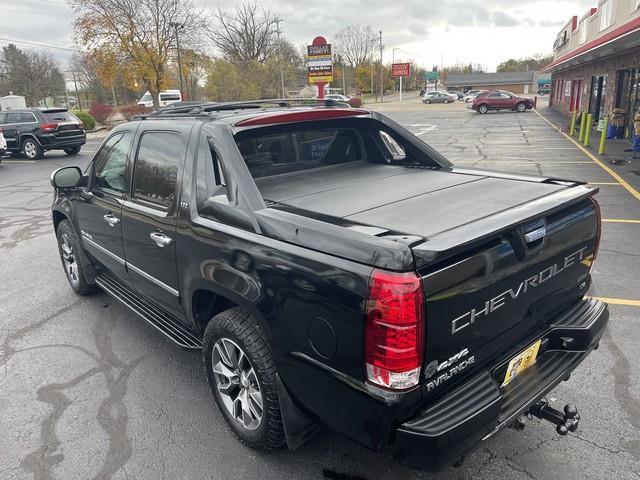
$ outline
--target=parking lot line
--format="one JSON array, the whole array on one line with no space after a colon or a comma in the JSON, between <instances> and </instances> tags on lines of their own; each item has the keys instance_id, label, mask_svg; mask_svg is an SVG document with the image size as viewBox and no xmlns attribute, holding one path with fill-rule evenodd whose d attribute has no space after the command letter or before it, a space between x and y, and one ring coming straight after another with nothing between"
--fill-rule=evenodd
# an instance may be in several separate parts
<instances>
[{"instance_id":1,"label":"parking lot line","mask_svg":"<svg viewBox=\"0 0 640 480\"><path fill-rule=\"evenodd\" d=\"M632 219L602 219L601 221L604 223L625 223L640 224L640 220Z\"/></svg>"},{"instance_id":2,"label":"parking lot line","mask_svg":"<svg viewBox=\"0 0 640 480\"><path fill-rule=\"evenodd\" d=\"M583 153L616 180L630 193L638 200L640 200L640 193L636 190L617 173L609 167L585 148L568 135L560 128L555 125L536 110L532 110L542 119L570 141Z\"/></svg>"},{"instance_id":3,"label":"parking lot line","mask_svg":"<svg viewBox=\"0 0 640 480\"><path fill-rule=\"evenodd\" d=\"M2 160L2 163L35 163L35 161L34 160L28 161L30 160Z\"/></svg>"},{"instance_id":4,"label":"parking lot line","mask_svg":"<svg viewBox=\"0 0 640 480\"><path fill-rule=\"evenodd\" d=\"M597 297L587 297L600 300L612 305L618 305L631 306L640 307L640 300L621 299L617 298L601 297Z\"/></svg>"},{"instance_id":5,"label":"parking lot line","mask_svg":"<svg viewBox=\"0 0 640 480\"><path fill-rule=\"evenodd\" d=\"M590 182L587 184L591 185L604 186L621 186L621 184L617 182Z\"/></svg>"}]
</instances>

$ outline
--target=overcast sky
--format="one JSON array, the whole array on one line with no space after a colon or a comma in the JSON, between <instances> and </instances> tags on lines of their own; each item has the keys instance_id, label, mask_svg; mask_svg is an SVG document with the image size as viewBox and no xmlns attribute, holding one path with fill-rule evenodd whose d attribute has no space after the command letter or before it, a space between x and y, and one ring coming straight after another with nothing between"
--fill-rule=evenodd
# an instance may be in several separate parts
<instances>
[{"instance_id":1,"label":"overcast sky","mask_svg":"<svg viewBox=\"0 0 640 480\"><path fill-rule=\"evenodd\" d=\"M416 0L261 0L261 4L279 14L284 19L281 28L287 38L297 45L309 43L316 34L324 35L331 42L333 34L348 24L370 25L376 32L382 29L385 62L391 61L393 47L397 47L395 58L402 61L413 60L428 69L433 65L474 62L482 64L491 71L503 60L541 53L549 53L559 28L574 14L580 15L596 4L596 0L553 1L549 0L442 0L431 2ZM73 14L65 0L0 0L0 45L6 45L7 40L45 44L60 47L73 47ZM202 9L233 5L233 1L195 0ZM64 65L71 54L69 50L49 48ZM22 48L28 48L27 43L17 44Z\"/></svg>"}]
</instances>

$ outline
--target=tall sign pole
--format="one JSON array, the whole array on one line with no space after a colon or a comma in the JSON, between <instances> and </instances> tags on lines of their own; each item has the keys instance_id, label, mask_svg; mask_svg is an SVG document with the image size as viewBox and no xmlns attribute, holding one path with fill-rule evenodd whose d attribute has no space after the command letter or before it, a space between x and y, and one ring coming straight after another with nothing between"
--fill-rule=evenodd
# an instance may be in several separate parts
<instances>
[{"instance_id":1,"label":"tall sign pole","mask_svg":"<svg viewBox=\"0 0 640 480\"><path fill-rule=\"evenodd\" d=\"M411 67L411 63L393 63L391 73L393 77L400 77L400 101L402 101L403 87L403 77L410 77Z\"/></svg>"},{"instance_id":2,"label":"tall sign pole","mask_svg":"<svg viewBox=\"0 0 640 480\"><path fill-rule=\"evenodd\" d=\"M316 84L318 88L318 99L324 99L324 88L326 84L333 81L333 65L331 49L331 44L328 44L325 38L321 36L317 36L307 48L308 81L312 84Z\"/></svg>"},{"instance_id":3,"label":"tall sign pole","mask_svg":"<svg viewBox=\"0 0 640 480\"><path fill-rule=\"evenodd\" d=\"M380 59L380 101L383 102L384 100L384 76L383 55L382 32L380 29L379 33L379 37Z\"/></svg>"}]
</instances>

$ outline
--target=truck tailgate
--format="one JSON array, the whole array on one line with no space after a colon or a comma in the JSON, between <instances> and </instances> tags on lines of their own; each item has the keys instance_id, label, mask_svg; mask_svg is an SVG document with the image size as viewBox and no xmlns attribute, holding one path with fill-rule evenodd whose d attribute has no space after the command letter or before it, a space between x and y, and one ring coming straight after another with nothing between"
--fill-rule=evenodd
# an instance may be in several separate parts
<instances>
[{"instance_id":1,"label":"truck tailgate","mask_svg":"<svg viewBox=\"0 0 640 480\"><path fill-rule=\"evenodd\" d=\"M423 385L424 395L432 395L455 384L476 368L510 350L548 323L556 313L581 298L588 288L590 270L597 244L598 221L595 203L588 197L576 202L555 208L551 212L495 232L482 240L481 244L465 243L466 253L455 254L419 269L426 300L426 334ZM428 248L428 241L417 248Z\"/></svg>"}]
</instances>

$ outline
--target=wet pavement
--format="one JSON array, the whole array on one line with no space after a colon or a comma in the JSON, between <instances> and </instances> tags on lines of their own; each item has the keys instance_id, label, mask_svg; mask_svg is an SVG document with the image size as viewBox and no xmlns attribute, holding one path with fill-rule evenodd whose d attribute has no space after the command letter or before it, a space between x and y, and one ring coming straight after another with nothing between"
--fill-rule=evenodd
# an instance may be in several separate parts
<instances>
[{"instance_id":1,"label":"wet pavement","mask_svg":"<svg viewBox=\"0 0 640 480\"><path fill-rule=\"evenodd\" d=\"M104 293L82 298L74 295L67 284L59 261L49 211L52 195L48 175L60 165L86 165L98 143L91 142L75 160L53 152L37 163L14 160L0 164L0 269L2 273L0 339L0 479L124 479L335 478L346 479L475 479L640 478L640 375L632 359L640 355L640 305L632 304L640 299L640 223L606 222L591 294L632 303L612 305L610 327L598 351L591 355L572 376L549 396L558 408L567 403L577 404L582 417L578 433L559 438L551 425L533 419L524 431L506 430L489 439L459 467L434 476L393 464L390 452L374 453L331 431L324 431L296 452L282 450L268 454L252 451L235 440L217 412L203 374L200 354L173 345ZM424 105L411 98L401 104L385 105L380 108L460 165L583 180L598 186L604 219L640 220L640 201L534 112L476 114L459 105Z\"/></svg>"}]
</instances>

